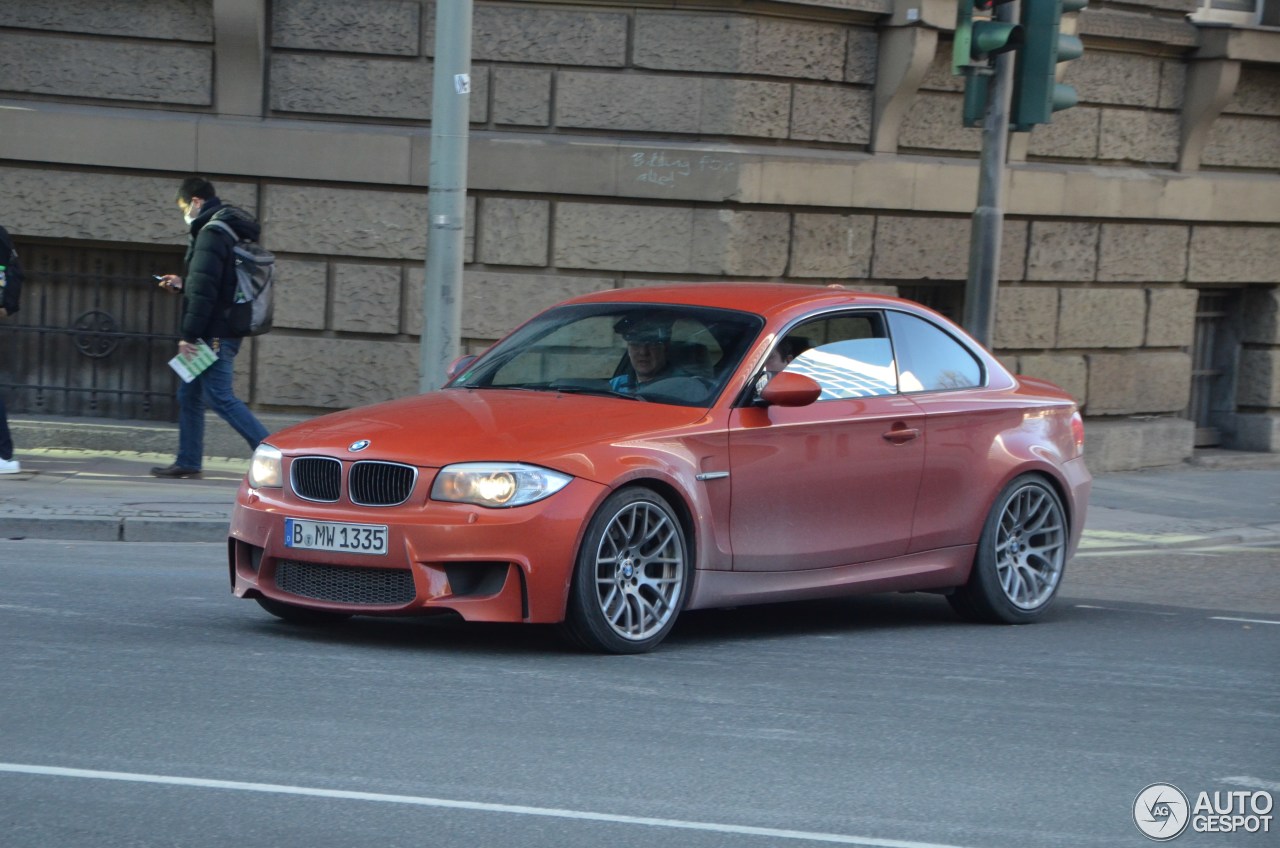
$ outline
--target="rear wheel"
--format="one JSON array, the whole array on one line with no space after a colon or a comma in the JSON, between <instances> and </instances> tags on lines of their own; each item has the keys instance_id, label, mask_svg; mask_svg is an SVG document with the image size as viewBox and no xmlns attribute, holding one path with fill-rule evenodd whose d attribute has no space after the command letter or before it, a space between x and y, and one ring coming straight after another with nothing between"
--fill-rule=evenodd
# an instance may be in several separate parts
<instances>
[{"instance_id":1,"label":"rear wheel","mask_svg":"<svg viewBox=\"0 0 1280 848\"><path fill-rule=\"evenodd\" d=\"M289 623L312 626L336 624L351 618L349 614L310 609L297 606L260 596L255 598L256 602L265 610L271 614Z\"/></svg>"},{"instance_id":2,"label":"rear wheel","mask_svg":"<svg viewBox=\"0 0 1280 848\"><path fill-rule=\"evenodd\" d=\"M564 629L575 642L591 650L617 654L638 653L650 650L662 641L670 631L685 600L690 568L686 534L673 509L663 497L647 489L630 487L612 494L592 518L580 550L573 577Z\"/></svg>"},{"instance_id":3,"label":"rear wheel","mask_svg":"<svg viewBox=\"0 0 1280 848\"><path fill-rule=\"evenodd\" d=\"M954 609L966 619L1014 624L1030 622L1043 613L1056 597L1065 566L1068 534L1066 515L1060 499L1051 486L1038 475L1024 475L1011 482L998 497L984 525L969 582L947 598Z\"/></svg>"}]
</instances>

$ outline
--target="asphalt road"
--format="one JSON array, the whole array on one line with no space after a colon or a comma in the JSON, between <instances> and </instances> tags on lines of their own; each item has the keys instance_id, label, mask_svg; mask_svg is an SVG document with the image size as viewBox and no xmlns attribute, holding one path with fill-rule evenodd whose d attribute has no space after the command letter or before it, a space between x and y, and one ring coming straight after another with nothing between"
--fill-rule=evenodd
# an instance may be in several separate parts
<instances>
[{"instance_id":1,"label":"asphalt road","mask_svg":"<svg viewBox=\"0 0 1280 848\"><path fill-rule=\"evenodd\" d=\"M1019 628L962 624L939 597L903 595L689 614L657 653L636 657L601 657L567 651L550 630L436 621L363 619L325 632L288 627L228 593L222 546L0 541L0 843L9 848L148 846L691 846L867 846L1009 848L1148 845L1131 820L1134 797L1150 783L1171 782L1187 792L1265 788L1280 796L1280 549L1259 547L1080 559L1055 610L1043 623ZM1176 846L1275 845L1271 835L1184 833Z\"/></svg>"}]
</instances>

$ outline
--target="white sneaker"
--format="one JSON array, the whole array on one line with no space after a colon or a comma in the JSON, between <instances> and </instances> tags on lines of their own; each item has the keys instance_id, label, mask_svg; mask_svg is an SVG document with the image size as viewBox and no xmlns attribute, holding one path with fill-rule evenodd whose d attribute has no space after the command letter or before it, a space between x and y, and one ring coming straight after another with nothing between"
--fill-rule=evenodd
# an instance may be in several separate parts
<instances>
[{"instance_id":1,"label":"white sneaker","mask_svg":"<svg viewBox=\"0 0 1280 848\"><path fill-rule=\"evenodd\" d=\"M19 461L15 459L11 460L4 460L0 459L0 474L15 474L20 472L21 470Z\"/></svg>"}]
</instances>

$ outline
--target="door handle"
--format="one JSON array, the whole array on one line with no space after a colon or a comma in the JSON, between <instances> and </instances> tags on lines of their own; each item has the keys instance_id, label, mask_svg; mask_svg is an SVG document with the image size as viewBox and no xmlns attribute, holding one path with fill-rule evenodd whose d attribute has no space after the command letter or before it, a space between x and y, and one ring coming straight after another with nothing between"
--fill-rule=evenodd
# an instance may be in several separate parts
<instances>
[{"instance_id":1,"label":"door handle","mask_svg":"<svg viewBox=\"0 0 1280 848\"><path fill-rule=\"evenodd\" d=\"M885 440L898 444L902 444L915 439L921 434L919 428L896 427L884 433L882 436Z\"/></svg>"}]
</instances>

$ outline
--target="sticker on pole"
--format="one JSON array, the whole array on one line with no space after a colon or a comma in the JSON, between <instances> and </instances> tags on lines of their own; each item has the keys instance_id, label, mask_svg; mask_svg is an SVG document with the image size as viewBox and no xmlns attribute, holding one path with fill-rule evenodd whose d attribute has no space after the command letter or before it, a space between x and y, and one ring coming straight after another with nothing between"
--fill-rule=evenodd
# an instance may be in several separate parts
<instances>
[{"instance_id":1,"label":"sticker on pole","mask_svg":"<svg viewBox=\"0 0 1280 848\"><path fill-rule=\"evenodd\" d=\"M469 94L471 91L471 79L469 74L456 74L454 78L456 92L459 94Z\"/></svg>"}]
</instances>

